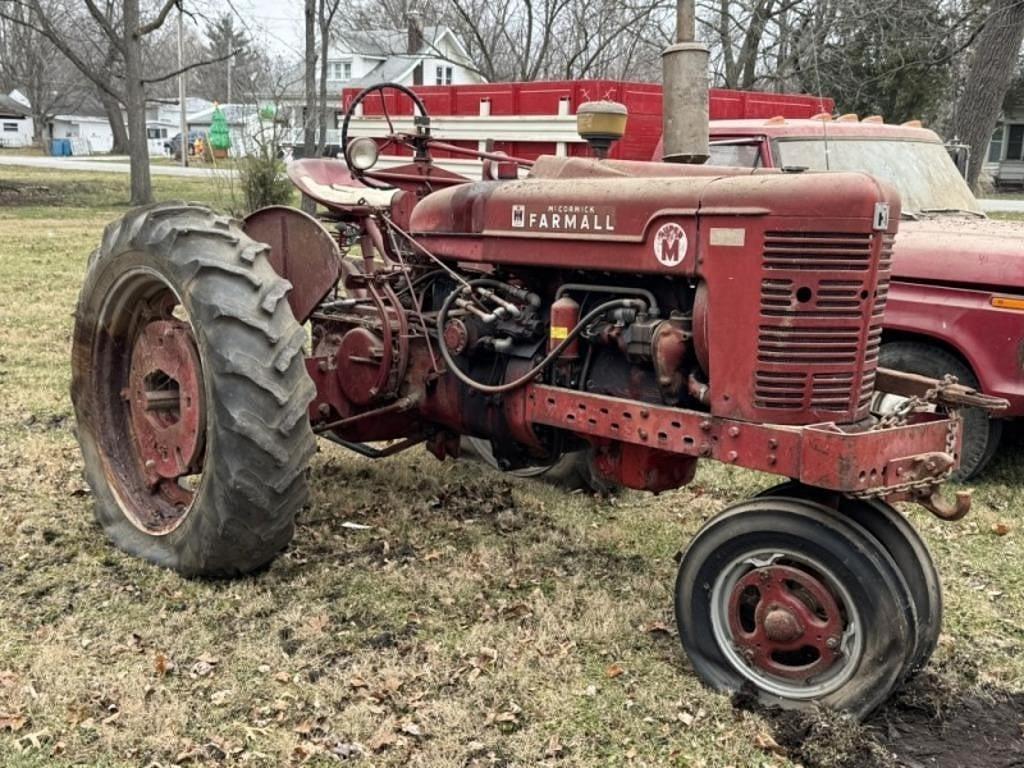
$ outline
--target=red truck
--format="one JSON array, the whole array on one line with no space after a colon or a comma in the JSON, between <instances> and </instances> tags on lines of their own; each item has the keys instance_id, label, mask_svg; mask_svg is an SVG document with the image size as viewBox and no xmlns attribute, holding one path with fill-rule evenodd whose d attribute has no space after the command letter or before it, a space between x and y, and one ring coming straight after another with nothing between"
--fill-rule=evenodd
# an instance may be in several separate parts
<instances>
[{"instance_id":1,"label":"red truck","mask_svg":"<svg viewBox=\"0 0 1024 768\"><path fill-rule=\"evenodd\" d=\"M792 171L865 171L896 186L903 200L903 216L895 246L879 364L935 377L951 372L962 382L1010 401L1006 419L1024 415L1024 223L987 219L936 133L917 124L891 125L872 117L861 122L852 117L835 120L778 118L711 121L711 165L769 167ZM965 414L965 439L959 479L976 476L997 452L1004 422L979 411L967 410ZM890 396L875 403L876 411L886 411L898 406L898 399ZM841 300L818 295L821 307Z\"/></svg>"}]
</instances>

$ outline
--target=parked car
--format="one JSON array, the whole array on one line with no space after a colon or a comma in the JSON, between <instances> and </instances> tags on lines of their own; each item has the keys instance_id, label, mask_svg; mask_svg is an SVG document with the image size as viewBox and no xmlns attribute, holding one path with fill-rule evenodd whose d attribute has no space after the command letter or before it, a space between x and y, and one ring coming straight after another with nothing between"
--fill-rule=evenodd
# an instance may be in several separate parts
<instances>
[{"instance_id":1,"label":"parked car","mask_svg":"<svg viewBox=\"0 0 1024 768\"><path fill-rule=\"evenodd\" d=\"M710 164L822 171L861 170L894 184L902 194L903 220L893 248L892 274L880 353L880 365L936 377L951 373L964 383L1011 402L1005 418L1024 416L1024 223L992 220L984 214L937 134L916 124L894 125L868 120L777 119L712 121ZM1005 422L969 409L964 414L964 439L958 479L975 477L996 453ZM878 412L889 411L898 403L892 397L876 402Z\"/></svg>"},{"instance_id":2,"label":"parked car","mask_svg":"<svg viewBox=\"0 0 1024 768\"><path fill-rule=\"evenodd\" d=\"M178 132L165 143L164 147L168 154L175 159L180 159L181 136L181 132ZM194 153L193 148L197 139L201 139L206 140L206 131L193 129L188 131L188 139L189 155Z\"/></svg>"}]
</instances>

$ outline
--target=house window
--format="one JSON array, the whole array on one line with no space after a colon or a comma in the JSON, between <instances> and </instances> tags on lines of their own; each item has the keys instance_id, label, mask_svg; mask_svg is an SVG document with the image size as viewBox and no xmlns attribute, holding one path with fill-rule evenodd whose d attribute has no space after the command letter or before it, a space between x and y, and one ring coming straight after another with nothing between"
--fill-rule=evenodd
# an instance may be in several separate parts
<instances>
[{"instance_id":1,"label":"house window","mask_svg":"<svg viewBox=\"0 0 1024 768\"><path fill-rule=\"evenodd\" d=\"M1024 124L1014 124L1009 127L1009 135L1007 144L1006 160L1017 161L1024 160Z\"/></svg>"},{"instance_id":2,"label":"house window","mask_svg":"<svg viewBox=\"0 0 1024 768\"><path fill-rule=\"evenodd\" d=\"M442 66L437 66L436 68L435 85L451 85L453 78L453 68L450 66L446 67Z\"/></svg>"},{"instance_id":3,"label":"house window","mask_svg":"<svg viewBox=\"0 0 1024 768\"><path fill-rule=\"evenodd\" d=\"M4 122L3 125L3 132L18 132L18 124L14 122Z\"/></svg>"},{"instance_id":4,"label":"house window","mask_svg":"<svg viewBox=\"0 0 1024 768\"><path fill-rule=\"evenodd\" d=\"M995 130L989 144L988 158L988 162L993 163L999 163L1002 159L1002 154L1004 134L1004 125L999 125Z\"/></svg>"},{"instance_id":5,"label":"house window","mask_svg":"<svg viewBox=\"0 0 1024 768\"><path fill-rule=\"evenodd\" d=\"M352 66L351 61L332 61L328 63L328 79L335 81L347 81L351 79L352 73Z\"/></svg>"},{"instance_id":6,"label":"house window","mask_svg":"<svg viewBox=\"0 0 1024 768\"><path fill-rule=\"evenodd\" d=\"M152 139L163 139L167 138L167 129L165 128L152 127L147 129L147 138Z\"/></svg>"}]
</instances>

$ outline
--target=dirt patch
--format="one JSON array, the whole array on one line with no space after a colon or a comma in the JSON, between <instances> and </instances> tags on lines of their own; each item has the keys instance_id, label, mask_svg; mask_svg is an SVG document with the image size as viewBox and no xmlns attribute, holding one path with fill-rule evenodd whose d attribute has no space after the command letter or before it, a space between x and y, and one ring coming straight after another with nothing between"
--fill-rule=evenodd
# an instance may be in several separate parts
<instances>
[{"instance_id":1,"label":"dirt patch","mask_svg":"<svg viewBox=\"0 0 1024 768\"><path fill-rule=\"evenodd\" d=\"M744 709L756 709L772 724L774 739L790 760L809 768L1024 768L1024 693L1014 693L989 687L960 691L937 675L924 674L915 680L864 723L859 723L844 715L830 711L797 712L758 709L749 696L741 694L734 697L734 705Z\"/></svg>"},{"instance_id":2,"label":"dirt patch","mask_svg":"<svg viewBox=\"0 0 1024 768\"><path fill-rule=\"evenodd\" d=\"M40 205L55 204L60 202L60 195L56 194L49 186L22 182L2 181L0 185L0 205Z\"/></svg>"}]
</instances>

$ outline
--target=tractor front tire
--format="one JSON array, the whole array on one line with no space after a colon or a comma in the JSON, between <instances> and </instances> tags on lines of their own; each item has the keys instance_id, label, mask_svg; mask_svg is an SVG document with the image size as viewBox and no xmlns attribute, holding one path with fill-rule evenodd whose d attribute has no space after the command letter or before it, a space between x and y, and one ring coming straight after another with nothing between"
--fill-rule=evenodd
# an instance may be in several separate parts
<instances>
[{"instance_id":1,"label":"tractor front tire","mask_svg":"<svg viewBox=\"0 0 1024 768\"><path fill-rule=\"evenodd\" d=\"M273 559L292 539L295 515L308 499L305 470L316 446L306 412L315 391L302 357L307 334L294 318L286 298L290 285L273 270L267 258L270 247L247 238L236 221L198 205L166 202L133 210L106 228L101 247L91 255L75 315L71 388L86 476L95 498L95 516L113 543L124 551L188 576L241 574L259 568Z\"/></svg>"}]
</instances>

